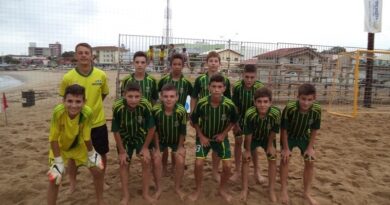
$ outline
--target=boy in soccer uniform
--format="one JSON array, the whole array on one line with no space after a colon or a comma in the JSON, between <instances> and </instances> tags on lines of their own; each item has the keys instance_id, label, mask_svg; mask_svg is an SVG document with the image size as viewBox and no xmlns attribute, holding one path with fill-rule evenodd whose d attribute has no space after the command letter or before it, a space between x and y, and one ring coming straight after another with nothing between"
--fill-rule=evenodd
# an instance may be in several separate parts
<instances>
[{"instance_id":1,"label":"boy in soccer uniform","mask_svg":"<svg viewBox=\"0 0 390 205\"><path fill-rule=\"evenodd\" d=\"M177 53L172 56L171 61L170 63L172 68L171 73L166 75L162 77L158 84L158 90L160 93L162 88L165 84L172 83L176 88L177 93L178 91L178 103L184 106L186 102L187 96L191 95L193 91L193 87L191 83L188 79L184 77L182 73L183 65L183 57L181 54ZM163 171L164 175L168 174L167 173L168 150L166 149L161 151L163 151L163 161L162 159ZM172 165L174 168L174 162L175 157L172 155Z\"/></svg>"},{"instance_id":2,"label":"boy in soccer uniform","mask_svg":"<svg viewBox=\"0 0 390 205\"><path fill-rule=\"evenodd\" d=\"M71 160L75 161L76 166L80 166L84 165L88 167L93 177L98 205L105 204L103 200L103 174L102 170L104 165L101 160L101 157L93 148L91 140L91 126L93 122L93 116L92 111L89 107L85 105L85 89L81 86L76 84L66 87L64 92L63 103L56 106L53 111L53 115L51 121L49 141L50 145L49 157L50 169L48 172L49 179L49 183L47 203L51 205L56 203L59 188L64 172L64 167Z\"/></svg>"},{"instance_id":3,"label":"boy in soccer uniform","mask_svg":"<svg viewBox=\"0 0 390 205\"><path fill-rule=\"evenodd\" d=\"M314 172L314 160L315 158L314 145L316 141L317 132L320 128L321 116L321 106L315 101L316 97L316 90L314 86L310 84L301 84L298 89L298 101L289 102L284 109L282 114L281 129L281 147L282 145L281 156L282 156L280 173L281 177L281 199L282 203L288 204L289 200L287 187L288 171L289 159L291 155L291 151L295 147L299 148L304 159L304 174L303 178L304 184L304 199L310 203L308 204L318 204L310 195L310 190Z\"/></svg>"},{"instance_id":4,"label":"boy in soccer uniform","mask_svg":"<svg viewBox=\"0 0 390 205\"><path fill-rule=\"evenodd\" d=\"M210 94L209 89L209 84L210 80L213 75L219 74L218 70L220 66L221 59L218 53L214 51L210 51L206 58L206 62L208 67L207 73L201 75L196 78L192 95L191 96L191 105L190 113L192 113L198 100ZM215 180L218 181L220 179L218 171L220 159L218 157L213 151L212 155L213 175ZM230 81L227 77L223 76L224 80L225 88L226 88L223 94L226 97L230 99L231 98L230 85Z\"/></svg>"},{"instance_id":5,"label":"boy in soccer uniform","mask_svg":"<svg viewBox=\"0 0 390 205\"><path fill-rule=\"evenodd\" d=\"M137 82L141 87L142 96L148 100L151 104L154 104L158 99L157 83L156 79L152 76L147 74L146 72L147 62L147 56L145 52L139 51L134 54L133 59L133 63L135 70L134 74L130 74L121 80L121 93L123 94L126 87L128 83L133 82Z\"/></svg>"},{"instance_id":6,"label":"boy in soccer uniform","mask_svg":"<svg viewBox=\"0 0 390 205\"><path fill-rule=\"evenodd\" d=\"M274 189L275 185L276 177L276 138L275 140L276 133L279 133L281 114L280 110L276 106L272 106L272 91L264 87L263 88L257 89L254 94L254 106L250 107L245 114L244 121L244 128L243 132L245 135L245 149L242 166L242 185L243 189L241 195L242 200L246 201L248 190L248 174L249 164L251 156L257 155L256 150L257 147L262 147L267 156L268 162L269 193L270 200L276 203L276 197Z\"/></svg>"},{"instance_id":7,"label":"boy in soccer uniform","mask_svg":"<svg viewBox=\"0 0 390 205\"><path fill-rule=\"evenodd\" d=\"M85 88L86 105L92 109L93 114L91 134L92 142L95 150L102 156L102 160L104 164L104 168L106 168L107 162L107 158L106 154L109 152L108 129L107 129L103 103L104 98L109 94L108 81L105 72L97 68L92 65L92 47L86 43L78 43L75 48L75 58L77 61L77 67L71 70L65 74L60 85L59 94L64 97L66 87L75 84L79 84ZM69 193L75 192L77 168L73 160L70 160L68 164L69 168L69 174L70 186Z\"/></svg>"},{"instance_id":8,"label":"boy in soccer uniform","mask_svg":"<svg viewBox=\"0 0 390 205\"><path fill-rule=\"evenodd\" d=\"M129 198L130 197L128 189L129 166L128 162L131 160L134 150L139 158L140 157L142 164L142 185L143 189L142 193L145 200L150 203L154 203L155 199L150 196L149 191L150 166L151 164L150 145L154 137L155 125L151 112L151 104L146 99L141 97L141 89L138 83L130 82L124 91L124 96L116 101L113 106L113 111L112 130L117 145L120 168L120 172L123 196L122 197L121 204L128 204Z\"/></svg>"},{"instance_id":9,"label":"boy in soccer uniform","mask_svg":"<svg viewBox=\"0 0 390 205\"><path fill-rule=\"evenodd\" d=\"M201 99L197 104L191 117L192 122L197 132L196 145L195 177L196 183L196 191L189 196L191 201L196 201L202 191L203 169L204 160L211 148L223 162L223 170L221 176L218 192L227 202L231 202L231 197L226 190L226 186L231 174L230 170L231 166L230 157L231 159L230 144L227 135L229 131L237 121L238 116L236 108L233 102L228 98L222 95L226 88L225 79L221 74L216 74L211 77L209 88L211 94Z\"/></svg>"},{"instance_id":10,"label":"boy in soccer uniform","mask_svg":"<svg viewBox=\"0 0 390 205\"><path fill-rule=\"evenodd\" d=\"M161 99L162 103L155 105L152 112L156 125L156 129L155 138L159 143L159 150L163 151L171 148L173 155L175 158L175 191L182 200L184 199L184 194L180 188L182 179L184 172L184 164L186 152L184 146L184 141L186 133L187 114L185 108L181 104L177 103L178 96L177 91L175 85L169 83L163 86L161 92ZM157 185L157 193L161 193L160 184L161 176L161 172L156 177ZM161 163L161 158L158 158L156 164Z\"/></svg>"},{"instance_id":11,"label":"boy in soccer uniform","mask_svg":"<svg viewBox=\"0 0 390 205\"><path fill-rule=\"evenodd\" d=\"M233 87L233 95L232 99L238 109L239 117L238 123L233 127L233 132L235 136L234 154L235 164L235 173L231 178L232 182L237 180L241 171L242 145L243 141L242 136L242 131L244 127L244 117L246 112L248 108L252 107L254 104L253 96L255 91L259 88L265 86L260 81L256 80L256 67L253 65L245 65L243 74L242 75L242 80L236 82ZM256 152L253 153L253 160L256 178L258 182L262 182L263 180L258 167L258 158Z\"/></svg>"}]
</instances>

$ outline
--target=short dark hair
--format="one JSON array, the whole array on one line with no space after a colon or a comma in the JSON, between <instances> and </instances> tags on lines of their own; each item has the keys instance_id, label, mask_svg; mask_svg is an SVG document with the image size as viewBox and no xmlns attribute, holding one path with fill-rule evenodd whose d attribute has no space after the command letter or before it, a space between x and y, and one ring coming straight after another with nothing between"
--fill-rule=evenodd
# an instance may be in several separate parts
<instances>
[{"instance_id":1,"label":"short dark hair","mask_svg":"<svg viewBox=\"0 0 390 205\"><path fill-rule=\"evenodd\" d=\"M210 51L212 52L209 52L206 58L206 63L210 58L215 57L219 59L219 62L221 62L221 59L219 54L215 51Z\"/></svg>"},{"instance_id":2,"label":"short dark hair","mask_svg":"<svg viewBox=\"0 0 390 205\"><path fill-rule=\"evenodd\" d=\"M255 91L254 96L254 100L255 100L261 97L268 97L271 102L272 100L272 92L269 88L265 87L260 87L262 88L259 88Z\"/></svg>"},{"instance_id":3,"label":"short dark hair","mask_svg":"<svg viewBox=\"0 0 390 205\"><path fill-rule=\"evenodd\" d=\"M133 61L134 61L136 57L144 57L146 61L147 59L147 54L145 52L141 51L136 51L138 52L134 53L133 57Z\"/></svg>"},{"instance_id":4,"label":"short dark hair","mask_svg":"<svg viewBox=\"0 0 390 205\"><path fill-rule=\"evenodd\" d=\"M177 90L174 84L172 83L168 83L164 85L161 89L161 93L163 93L165 91L175 91L177 94Z\"/></svg>"},{"instance_id":5,"label":"short dark hair","mask_svg":"<svg viewBox=\"0 0 390 205\"><path fill-rule=\"evenodd\" d=\"M184 63L184 59L183 55L179 53L175 53L170 60L170 65L172 65L173 60L176 59L180 59L182 61L182 65Z\"/></svg>"},{"instance_id":6,"label":"short dark hair","mask_svg":"<svg viewBox=\"0 0 390 205\"><path fill-rule=\"evenodd\" d=\"M303 84L298 87L298 96L305 95L316 95L316 90L314 86L314 85L307 83Z\"/></svg>"},{"instance_id":7,"label":"short dark hair","mask_svg":"<svg viewBox=\"0 0 390 205\"><path fill-rule=\"evenodd\" d=\"M244 67L244 73L255 73L257 68L256 67L255 65L251 64L246 64Z\"/></svg>"},{"instance_id":8,"label":"short dark hair","mask_svg":"<svg viewBox=\"0 0 390 205\"><path fill-rule=\"evenodd\" d=\"M92 50L91 44L90 46L88 43L79 43L75 46L75 50L77 53L77 48L81 46L83 47L87 47L90 51L92 56L93 51Z\"/></svg>"},{"instance_id":9,"label":"short dark hair","mask_svg":"<svg viewBox=\"0 0 390 205\"><path fill-rule=\"evenodd\" d=\"M130 91L134 91L139 92L141 93L141 89L140 85L136 82L130 82L126 85L125 92L125 93Z\"/></svg>"},{"instance_id":10,"label":"short dark hair","mask_svg":"<svg viewBox=\"0 0 390 205\"><path fill-rule=\"evenodd\" d=\"M223 83L224 86L226 86L225 82L225 78L220 74L217 74L213 75L210 79L209 84L210 86L212 82L219 82Z\"/></svg>"},{"instance_id":11,"label":"short dark hair","mask_svg":"<svg viewBox=\"0 0 390 205\"><path fill-rule=\"evenodd\" d=\"M72 84L74 85L70 85L65 88L65 92L63 98L65 99L68 94L80 96L85 100L85 88L82 86L78 84Z\"/></svg>"}]
</instances>

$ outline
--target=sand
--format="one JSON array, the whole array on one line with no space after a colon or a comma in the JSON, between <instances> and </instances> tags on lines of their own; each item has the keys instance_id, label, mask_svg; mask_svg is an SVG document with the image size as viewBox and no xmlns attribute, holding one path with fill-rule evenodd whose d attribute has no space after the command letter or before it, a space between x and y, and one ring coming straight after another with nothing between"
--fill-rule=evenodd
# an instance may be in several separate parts
<instances>
[{"instance_id":1,"label":"sand","mask_svg":"<svg viewBox=\"0 0 390 205\"><path fill-rule=\"evenodd\" d=\"M322 123L316 146L317 161L315 165L315 178L313 182L313 196L322 204L389 204L390 198L390 155L388 151L390 144L390 131L389 127L390 115L386 114L363 114L354 119L330 115L324 111ZM45 204L48 181L46 174L48 167L48 135L52 107L61 100L57 96L58 82L64 72L32 71L17 72L0 72L25 81L23 86L5 91L9 100L8 119L8 126L5 125L3 113L0 113L0 135L1 139L0 148L2 155L0 159L0 204ZM67 179L63 181L58 200L58 204L95 204L95 198L91 175L86 168L80 168L79 172L77 190L73 195L66 195L69 184ZM105 199L108 204L118 204L121 197L119 173L115 148L115 142L110 132L110 151L108 155L108 167L106 177L106 183L111 187L104 192ZM303 204L302 195L303 184L302 179L303 163L298 150L294 150L290 166L289 191L292 204ZM192 192L195 186L194 181L194 129L189 128L186 144L187 152L185 176L183 182L183 188L186 193ZM204 192L197 204L225 204L216 194L218 184L211 177L210 155L204 170ZM130 170L129 188L131 195L131 204L146 204L141 197L141 169L140 162L133 160ZM250 180L250 191L247 204L270 204L267 194L267 186L255 184L254 180ZM173 177L163 177L163 192L158 204L164 205L179 204L183 203L173 192ZM20 90L33 88L40 93L35 106L23 108L20 101ZM111 106L114 99L115 77L115 71L108 71L111 93L105 101L105 109L108 119L112 115ZM229 183L230 192L238 200L241 189L240 184ZM260 161L263 177L267 172L267 164L265 160L263 151L259 150L261 154ZM276 191L280 192L279 175L277 181ZM244 204L236 200L233 204Z\"/></svg>"}]
</instances>

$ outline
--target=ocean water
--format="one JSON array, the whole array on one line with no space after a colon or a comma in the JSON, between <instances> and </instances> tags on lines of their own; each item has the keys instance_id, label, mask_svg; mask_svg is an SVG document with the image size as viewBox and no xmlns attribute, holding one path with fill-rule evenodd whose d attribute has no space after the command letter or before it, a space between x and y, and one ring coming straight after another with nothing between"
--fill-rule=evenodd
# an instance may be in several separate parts
<instances>
[{"instance_id":1,"label":"ocean water","mask_svg":"<svg viewBox=\"0 0 390 205\"><path fill-rule=\"evenodd\" d=\"M17 79L7 75L0 75L0 91L3 90L8 89L10 88L19 86L23 84L23 82Z\"/></svg>"}]
</instances>

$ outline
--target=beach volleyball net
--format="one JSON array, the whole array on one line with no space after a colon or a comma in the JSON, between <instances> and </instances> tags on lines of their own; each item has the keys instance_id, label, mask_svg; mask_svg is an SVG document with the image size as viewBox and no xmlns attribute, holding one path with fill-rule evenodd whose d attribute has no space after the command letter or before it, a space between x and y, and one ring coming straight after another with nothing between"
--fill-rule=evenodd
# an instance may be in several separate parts
<instances>
[{"instance_id":1,"label":"beach volleyball net","mask_svg":"<svg viewBox=\"0 0 390 205\"><path fill-rule=\"evenodd\" d=\"M355 50L357 51L340 53L337 59L337 65L334 71L329 101L328 112L336 115L340 115L350 117L354 117L361 113L385 113L390 114L390 51L375 50L371 51L365 50Z\"/></svg>"}]
</instances>

